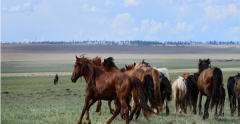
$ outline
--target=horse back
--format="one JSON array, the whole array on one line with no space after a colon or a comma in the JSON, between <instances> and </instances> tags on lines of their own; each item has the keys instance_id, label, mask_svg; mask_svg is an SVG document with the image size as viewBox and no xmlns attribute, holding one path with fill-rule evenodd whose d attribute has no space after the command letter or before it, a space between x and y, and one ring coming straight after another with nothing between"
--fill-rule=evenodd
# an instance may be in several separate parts
<instances>
[{"instance_id":1,"label":"horse back","mask_svg":"<svg viewBox=\"0 0 240 124\"><path fill-rule=\"evenodd\" d=\"M206 88L208 88L212 89L213 85L213 81L212 83L213 79L213 74L214 68L208 68L204 70L203 70L199 76L198 79L197 83L199 91L204 92L205 87Z\"/></svg>"}]
</instances>

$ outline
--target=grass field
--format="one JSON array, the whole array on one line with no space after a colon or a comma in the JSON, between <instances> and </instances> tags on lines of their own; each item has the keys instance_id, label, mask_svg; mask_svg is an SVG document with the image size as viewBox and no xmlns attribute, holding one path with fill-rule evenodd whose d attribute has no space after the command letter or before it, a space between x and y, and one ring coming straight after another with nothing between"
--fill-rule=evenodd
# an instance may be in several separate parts
<instances>
[{"instance_id":1,"label":"grass field","mask_svg":"<svg viewBox=\"0 0 240 124\"><path fill-rule=\"evenodd\" d=\"M69 124L76 123L80 116L84 101L85 87L85 81L83 78L78 80L77 83L72 83L70 79L75 59L74 55L79 55L84 52L74 51L62 48L62 51L49 49L56 46L47 46L42 53L40 48L36 49L30 49L37 47L27 46L6 46L2 45L1 58L1 123L4 124L53 124ZM167 67L170 71L171 80L174 80L185 71L196 72L197 68L198 59L211 58L212 62L212 66L216 66L222 69L224 77L224 86L227 91L226 86L227 78L240 72L240 63L235 61L231 62L216 62L213 60L217 58L224 59L240 59L239 53L234 53L240 49L238 47L233 51L226 54L210 52L202 54L197 52L180 54L169 53L167 54L151 54L154 52L149 50L149 54L137 54L138 47L134 50L136 54L128 54L124 53L118 54L114 52L110 54L104 52L100 53L94 53L94 47L91 48L93 52L87 54L86 56L91 58L98 55L104 58L111 56L115 58L115 61L118 67L124 67L125 64L131 64L136 61L141 61L143 58L153 66L160 67ZM166 116L165 111L159 115L151 117L150 122L147 122L141 114L140 119L131 121L132 124L140 124L151 123L155 124L164 123L176 124L191 123L207 123L211 124L228 123L239 123L239 117L235 116L231 118L230 113L228 96L226 96L225 109L225 116L215 120L213 116L214 110L210 112L210 116L208 120L204 120L198 115L191 115L189 109L187 114L174 114L174 102L170 101L170 115ZM102 115L99 115L95 112L96 104L91 107L90 112L90 116L93 124L100 124L104 123L109 119L111 115L105 102L103 102L102 111ZM55 73L59 73L59 81L58 85L53 85L53 81ZM126 123L118 115L112 123ZM204 105L205 97L203 97L202 105ZM179 53L179 50L174 52Z\"/></svg>"}]
</instances>

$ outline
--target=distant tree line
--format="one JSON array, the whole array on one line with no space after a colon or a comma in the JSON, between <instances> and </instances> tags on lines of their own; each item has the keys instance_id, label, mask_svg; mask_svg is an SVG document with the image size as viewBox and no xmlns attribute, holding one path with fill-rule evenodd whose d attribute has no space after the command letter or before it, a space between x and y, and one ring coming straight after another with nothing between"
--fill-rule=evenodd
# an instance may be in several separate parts
<instances>
[{"instance_id":1,"label":"distant tree line","mask_svg":"<svg viewBox=\"0 0 240 124\"><path fill-rule=\"evenodd\" d=\"M158 46L173 45L180 46L194 44L206 44L217 45L221 45L226 44L224 45L236 44L240 44L240 42L238 41L206 41L205 43L201 41L167 41L163 42L159 41L145 41L141 40L117 41L88 41L90 40L82 41L76 41L72 40L74 41L40 41L20 42L6 42L4 43L15 44L74 44L91 45L128 45L145 46ZM3 43L2 41L1 43Z\"/></svg>"}]
</instances>

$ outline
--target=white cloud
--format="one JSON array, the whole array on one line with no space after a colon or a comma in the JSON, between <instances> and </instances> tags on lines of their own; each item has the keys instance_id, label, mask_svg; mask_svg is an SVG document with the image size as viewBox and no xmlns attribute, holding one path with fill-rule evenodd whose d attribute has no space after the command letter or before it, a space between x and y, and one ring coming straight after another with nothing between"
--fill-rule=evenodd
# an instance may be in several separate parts
<instances>
[{"instance_id":1,"label":"white cloud","mask_svg":"<svg viewBox=\"0 0 240 124\"><path fill-rule=\"evenodd\" d=\"M97 12L101 10L95 6L91 6L90 8L87 4L84 4L83 7L82 7L84 11L91 12Z\"/></svg>"},{"instance_id":2,"label":"white cloud","mask_svg":"<svg viewBox=\"0 0 240 124\"><path fill-rule=\"evenodd\" d=\"M114 4L114 2L109 0L106 0L105 2L105 6L113 6Z\"/></svg>"},{"instance_id":3,"label":"white cloud","mask_svg":"<svg viewBox=\"0 0 240 124\"><path fill-rule=\"evenodd\" d=\"M82 34L83 36L84 30L81 29L80 31L75 34L74 38L81 38Z\"/></svg>"},{"instance_id":4,"label":"white cloud","mask_svg":"<svg viewBox=\"0 0 240 124\"><path fill-rule=\"evenodd\" d=\"M128 26L134 22L134 20L132 16L128 13L122 13L124 14L119 14L114 18L112 26L114 28L119 28L123 27Z\"/></svg>"},{"instance_id":5,"label":"white cloud","mask_svg":"<svg viewBox=\"0 0 240 124\"><path fill-rule=\"evenodd\" d=\"M3 12L14 13L18 13L33 12L34 11L33 6L34 5L30 2L26 2L28 3L24 3L21 7L20 5L13 6L8 8L4 7L2 9Z\"/></svg>"},{"instance_id":6,"label":"white cloud","mask_svg":"<svg viewBox=\"0 0 240 124\"><path fill-rule=\"evenodd\" d=\"M144 32L146 31L148 33L155 33L160 30L163 29L169 30L166 28L170 26L168 21L165 21L165 23L157 22L156 22L153 18L150 22L149 19L145 19L147 20L142 20L141 22L141 26L140 30L141 29L140 31Z\"/></svg>"},{"instance_id":7,"label":"white cloud","mask_svg":"<svg viewBox=\"0 0 240 124\"><path fill-rule=\"evenodd\" d=\"M194 27L190 24L185 23L187 22L178 22L176 26L176 31L186 31L190 32L193 28Z\"/></svg>"},{"instance_id":8,"label":"white cloud","mask_svg":"<svg viewBox=\"0 0 240 124\"><path fill-rule=\"evenodd\" d=\"M203 32L205 32L208 28L208 26L206 25L204 25L201 30Z\"/></svg>"},{"instance_id":9,"label":"white cloud","mask_svg":"<svg viewBox=\"0 0 240 124\"><path fill-rule=\"evenodd\" d=\"M226 18L228 16L236 17L240 17L240 10L238 9L236 4L229 4L228 6L222 5L216 5L214 6L210 5L204 8L204 9L207 19L216 21L217 20L221 20L219 19Z\"/></svg>"},{"instance_id":10,"label":"white cloud","mask_svg":"<svg viewBox=\"0 0 240 124\"><path fill-rule=\"evenodd\" d=\"M136 6L140 5L140 1L136 0L124 0L124 6L127 7L132 6Z\"/></svg>"},{"instance_id":11,"label":"white cloud","mask_svg":"<svg viewBox=\"0 0 240 124\"><path fill-rule=\"evenodd\" d=\"M237 27L233 27L230 29L230 33L238 33L240 36L240 26L235 26Z\"/></svg>"}]
</instances>

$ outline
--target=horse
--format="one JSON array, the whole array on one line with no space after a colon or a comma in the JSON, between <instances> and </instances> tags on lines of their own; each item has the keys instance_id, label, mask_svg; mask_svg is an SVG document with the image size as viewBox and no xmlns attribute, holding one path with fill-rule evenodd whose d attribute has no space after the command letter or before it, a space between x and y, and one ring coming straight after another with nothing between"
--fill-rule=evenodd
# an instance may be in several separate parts
<instances>
[{"instance_id":1,"label":"horse","mask_svg":"<svg viewBox=\"0 0 240 124\"><path fill-rule=\"evenodd\" d=\"M159 80L159 74L158 70L155 69L150 66L149 63L148 63L143 60L142 62L136 62L131 66L134 67L136 69L143 69L146 73L147 74L151 75L153 79L154 83L154 96L155 102L157 105L157 113L161 112L163 108L162 100L161 95Z\"/></svg>"},{"instance_id":2,"label":"horse","mask_svg":"<svg viewBox=\"0 0 240 124\"><path fill-rule=\"evenodd\" d=\"M163 106L165 101L166 115L169 115L170 111L169 112L168 102L171 101L172 97L171 99L172 91L172 87L170 82L171 82L168 70L167 68L157 68L153 67L159 71L159 72L160 88L162 100L162 102Z\"/></svg>"},{"instance_id":3,"label":"horse","mask_svg":"<svg viewBox=\"0 0 240 124\"><path fill-rule=\"evenodd\" d=\"M201 105L202 97L204 94L207 98L207 99L204 106L204 111L203 120L208 119L209 117L208 109L211 100L211 104L210 106L211 110L214 106L216 107L214 116L216 120L217 118L218 120L218 115L217 110L219 102L219 99L221 99L223 86L223 77L221 69L217 67L211 67L211 62L209 59L205 59L203 60L199 59L198 68L199 77L198 78L197 84L199 92L199 115L202 115L201 109Z\"/></svg>"},{"instance_id":4,"label":"horse","mask_svg":"<svg viewBox=\"0 0 240 124\"><path fill-rule=\"evenodd\" d=\"M54 80L54 85L57 85L58 81L58 79L59 79L57 74L56 73Z\"/></svg>"},{"instance_id":5,"label":"horse","mask_svg":"<svg viewBox=\"0 0 240 124\"><path fill-rule=\"evenodd\" d=\"M189 105L190 109L191 111L193 106L193 110L192 112L193 114L197 114L196 108L197 108L198 93L199 93L197 85L197 82L199 75L198 73L194 73L193 75L189 75L186 80L187 91L186 96L186 103L188 107Z\"/></svg>"},{"instance_id":6,"label":"horse","mask_svg":"<svg viewBox=\"0 0 240 124\"><path fill-rule=\"evenodd\" d=\"M236 109L236 96L234 91L234 87L235 83L237 80L237 79L238 75L239 75L240 75L240 73L237 73L239 74L235 76L230 76L228 79L227 84L228 94L230 105L231 115L232 117Z\"/></svg>"},{"instance_id":7,"label":"horse","mask_svg":"<svg viewBox=\"0 0 240 124\"><path fill-rule=\"evenodd\" d=\"M116 116L120 113L121 107L123 107L125 112L126 118L126 124L128 124L131 120L129 117L129 109L130 107L129 102L129 98L128 98L133 88L137 89L138 95L139 100L140 98L140 106L146 106L147 108L147 103L145 99L146 99L144 95L144 89L139 79L135 77L131 78L129 78L126 74L117 72L105 72L100 68L94 65L92 61L86 58L83 55L78 58L76 55L76 61L74 65L74 68L72 73L71 80L74 84L78 79L80 77L84 77L86 82L86 86L85 101L83 109L81 115L79 119L78 124L81 124L85 112L87 112L86 121L90 124L91 120L89 116L89 110L92 105L98 100L114 100L116 110L112 116L112 117L105 123L110 124ZM150 111L145 111L147 112L143 114L147 120L150 115Z\"/></svg>"},{"instance_id":8,"label":"horse","mask_svg":"<svg viewBox=\"0 0 240 124\"><path fill-rule=\"evenodd\" d=\"M112 57L107 57L109 58L105 59L104 60L102 63L102 67L104 71L109 72L123 72L129 76L131 77L134 76L140 79L142 84L145 88L147 92L147 95L148 97L152 108L156 107L155 103L154 105L153 94L154 93L153 89L153 85L154 87L152 77L150 75L146 75L144 71L141 69L131 69L133 70L117 69L119 68L115 65L114 60ZM135 108L138 103L137 95L135 90L134 89L132 93L133 101L133 108ZM136 119L137 119L140 113L140 109L139 108L136 115ZM153 111L154 113L154 108Z\"/></svg>"},{"instance_id":9,"label":"horse","mask_svg":"<svg viewBox=\"0 0 240 124\"><path fill-rule=\"evenodd\" d=\"M169 115L170 111L169 112L168 102L171 101L172 97L171 99L172 91L172 87L170 82L168 78L164 76L161 76L160 79L160 88L162 100L162 104L164 104L164 100L166 104L165 103L166 107L166 115Z\"/></svg>"},{"instance_id":10,"label":"horse","mask_svg":"<svg viewBox=\"0 0 240 124\"><path fill-rule=\"evenodd\" d=\"M175 102L175 113L179 113L177 112L181 113L182 109L183 109L186 114L185 99L185 97L187 90L185 82L185 79L183 77L179 76L178 79L176 79L172 85L173 94Z\"/></svg>"},{"instance_id":11,"label":"horse","mask_svg":"<svg viewBox=\"0 0 240 124\"><path fill-rule=\"evenodd\" d=\"M235 95L238 100L238 116L240 116L240 74L238 73L239 74L235 76L235 78L234 91Z\"/></svg>"}]
</instances>

